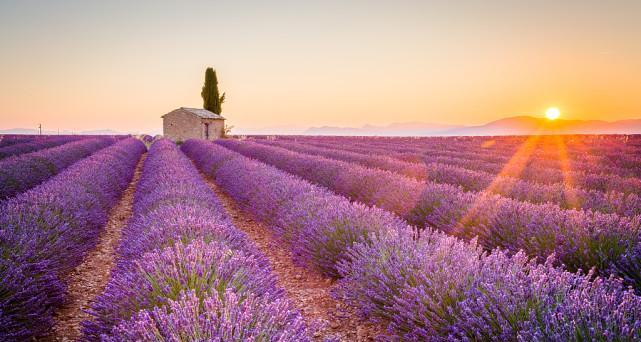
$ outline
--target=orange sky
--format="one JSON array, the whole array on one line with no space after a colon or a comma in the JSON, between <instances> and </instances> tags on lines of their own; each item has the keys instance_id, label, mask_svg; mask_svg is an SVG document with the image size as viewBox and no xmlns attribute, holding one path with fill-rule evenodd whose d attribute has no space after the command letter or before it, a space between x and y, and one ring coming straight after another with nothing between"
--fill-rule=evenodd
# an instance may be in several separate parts
<instances>
[{"instance_id":1,"label":"orange sky","mask_svg":"<svg viewBox=\"0 0 641 342\"><path fill-rule=\"evenodd\" d=\"M564 118L612 120L641 117L641 1L612 1L605 3L591 1L537 2L537 6L515 5L513 1L464 1L450 7L447 2L400 1L334 2L215 2L127 2L48 2L12 1L0 3L0 129L20 127L70 130L109 129L131 132L161 132L160 115L180 106L201 106L200 91L206 66L217 68L221 90L228 93L223 113L238 132L267 128L296 129L322 125L343 126L377 125L413 121L458 124L478 124L513 115L541 115L548 106L560 107Z\"/></svg>"}]
</instances>

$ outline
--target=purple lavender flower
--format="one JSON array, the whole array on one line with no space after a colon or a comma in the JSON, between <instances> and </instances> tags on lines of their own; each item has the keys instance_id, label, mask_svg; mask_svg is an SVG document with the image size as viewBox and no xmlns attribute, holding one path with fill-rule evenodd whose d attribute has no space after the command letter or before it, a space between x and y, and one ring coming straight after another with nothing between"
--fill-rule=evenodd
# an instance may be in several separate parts
<instances>
[{"instance_id":1,"label":"purple lavender flower","mask_svg":"<svg viewBox=\"0 0 641 342\"><path fill-rule=\"evenodd\" d=\"M177 300L170 300L166 307L157 307L150 311L144 310L135 315L131 320L125 321L114 327L109 335L103 335L103 341L145 340L182 341L186 340L205 341L309 341L305 324L300 315L288 309L288 303L281 299L269 301L251 294L242 298L228 288L221 296L217 295L201 298L192 292L182 293Z\"/></svg>"},{"instance_id":2,"label":"purple lavender flower","mask_svg":"<svg viewBox=\"0 0 641 342\"><path fill-rule=\"evenodd\" d=\"M30 140L13 144L0 148L0 159L36 151L61 145L75 140L84 139L82 136L47 136L45 137L34 137Z\"/></svg>"},{"instance_id":3,"label":"purple lavender flower","mask_svg":"<svg viewBox=\"0 0 641 342\"><path fill-rule=\"evenodd\" d=\"M53 323L52 316L54 309L63 302L65 286L59 275L71 270L81 262L85 253L97 244L99 232L107 221L108 212L132 178L136 164L146 147L136 139L125 139L74 164L56 176L36 187L4 202L0 207L0 252L2 259L0 267L0 278L5 279L0 286L0 336L9 336L18 340L38 336L48 330Z\"/></svg>"},{"instance_id":4,"label":"purple lavender flower","mask_svg":"<svg viewBox=\"0 0 641 342\"><path fill-rule=\"evenodd\" d=\"M104 138L90 138L73 141L59 146L45 149L35 152L22 154L0 161L0 200L6 199L35 186L47 179L58 173L75 162L109 145L113 144L116 140L110 137Z\"/></svg>"},{"instance_id":5,"label":"purple lavender flower","mask_svg":"<svg viewBox=\"0 0 641 342\"><path fill-rule=\"evenodd\" d=\"M418 232L389 215L374 219L379 210L360 206L286 173L204 141L188 140L181 148L233 197L289 240L295 251L311 265L336 271L342 277L340 294L370 319L389 323L390 332L402 340L618 340L631 341L639 339L641 319L641 299L615 279L601 279L592 274L570 273L557 266L554 257L545 258L542 263L516 250L510 253L497 249L487 252L475 237L468 242L428 228ZM346 234L334 235L330 219L337 208L359 208L363 211L340 209L354 216L344 216L340 231L349 232L343 227L358 226L359 214L369 222L378 222L381 227L365 230L360 226L354 232L367 232L367 238L349 239L349 244L339 238ZM545 215L536 222L552 232L540 241L526 239L534 235L519 231L512 239L525 239L522 243L554 250L557 242L554 227L559 211L552 205L540 208L551 212L551 216ZM468 204L457 208L449 218L441 213L437 216L450 232L464 233L481 222L488 222L493 216L457 223L460 215L465 214L476 198L470 195ZM441 185L441 192L430 197L431 206L425 206L425 215L437 214L447 203L448 197L440 197L456 188ZM492 215L507 215L511 210L520 209L502 202L507 200L490 196L479 203L475 210L492 209L498 202L500 209ZM608 226L616 216L595 214L591 221L594 232L605 233L598 225ZM600 248L610 244L609 240L586 237L585 241L604 241ZM317 254L315 246L322 246L332 253ZM568 260L581 253L576 249L567 253ZM568 219L582 217L580 212L572 212ZM492 234L490 228L486 227L483 234ZM581 229L573 222L572 229ZM269 159L279 161L280 155ZM523 229L535 229L524 224ZM533 219L526 215L525 222Z\"/></svg>"},{"instance_id":6,"label":"purple lavender flower","mask_svg":"<svg viewBox=\"0 0 641 342\"><path fill-rule=\"evenodd\" d=\"M454 185L421 182L386 171L368 168L351 163L298 153L278 147L244 141L223 140L215 142L251 158L255 158L325 187L352 200L379 207L403 217L411 224L419 226L432 226L468 240L478 235L480 244L488 249L499 247L515 253L522 250L530 256L545 260L550 254L555 253L559 261L572 271L596 268L601 275L607 277L622 257L628 254L641 240L641 218L579 210L565 210L554 204L536 204L517 201L497 195L481 192L466 192Z\"/></svg>"},{"instance_id":7,"label":"purple lavender flower","mask_svg":"<svg viewBox=\"0 0 641 342\"><path fill-rule=\"evenodd\" d=\"M283 296L266 258L245 235L234 227L221 204L192 164L171 141L162 139L154 142L149 151L134 198L134 215L128 225L124 228L116 267L103 294L97 298L90 311L94 318L83 323L85 340L160 339L173 340L180 336L197 340L245 338L253 336L281 338L285 340L305 340L308 333L300 315Z\"/></svg>"},{"instance_id":8,"label":"purple lavender flower","mask_svg":"<svg viewBox=\"0 0 641 342\"><path fill-rule=\"evenodd\" d=\"M315 267L328 276L337 277L336 265L344 258L349 247L355 243L367 241L370 235L375 234L382 229L391 229L405 226L399 218L382 210L361 205L354 205L344 198L312 185L298 178L260 163L250 161L219 146L199 141L189 140L182 145L183 150L200 166L205 169L213 159L221 162L210 175L239 203L247 208L259 218L272 224L276 232L291 242L297 262Z\"/></svg>"},{"instance_id":9,"label":"purple lavender flower","mask_svg":"<svg viewBox=\"0 0 641 342\"><path fill-rule=\"evenodd\" d=\"M276 286L276 281L269 268L257 260L257 257L242 251L233 249L221 242L205 242L201 240L195 240L188 244L180 242L166 248L147 253L126 267L122 267L114 271L106 288L94 307L95 316L105 329L113 322L127 320L138 312L168 305L168 300L177 300L182 291L192 291L200 298L223 294L229 287L242 298L249 293L272 300L282 298L282 293Z\"/></svg>"}]
</instances>

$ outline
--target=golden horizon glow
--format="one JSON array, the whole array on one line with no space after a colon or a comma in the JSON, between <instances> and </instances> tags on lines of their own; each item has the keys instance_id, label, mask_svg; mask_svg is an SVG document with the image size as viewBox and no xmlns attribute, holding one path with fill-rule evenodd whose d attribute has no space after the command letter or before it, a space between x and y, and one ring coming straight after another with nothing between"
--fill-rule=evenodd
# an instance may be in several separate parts
<instances>
[{"instance_id":1,"label":"golden horizon glow","mask_svg":"<svg viewBox=\"0 0 641 342\"><path fill-rule=\"evenodd\" d=\"M545 115L548 120L555 120L559 118L561 114L561 113L559 109L555 107L552 107L547 109Z\"/></svg>"},{"instance_id":2,"label":"golden horizon glow","mask_svg":"<svg viewBox=\"0 0 641 342\"><path fill-rule=\"evenodd\" d=\"M474 0L454 5L437 1L352 1L246 2L178 1L130 2L60 0L54 2L0 1L0 129L44 127L48 131L113 129L122 132L161 133L161 115L181 106L199 107L205 67L215 67L221 92L227 93L223 113L236 133L300 133L311 127L342 127L383 126L395 123L426 123L456 125L481 125L504 118L517 116L544 117L546 107L553 105L563 109L562 119L615 121L641 118L641 101L637 100L641 83L641 48L639 44L641 1L584 3L574 1L538 2L523 6L517 3Z\"/></svg>"}]
</instances>

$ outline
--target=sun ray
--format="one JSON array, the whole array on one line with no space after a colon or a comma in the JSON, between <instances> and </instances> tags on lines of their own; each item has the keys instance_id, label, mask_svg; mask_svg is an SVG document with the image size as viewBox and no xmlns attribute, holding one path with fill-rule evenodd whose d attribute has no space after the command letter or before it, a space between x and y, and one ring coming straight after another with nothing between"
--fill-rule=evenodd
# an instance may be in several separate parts
<instances>
[{"instance_id":1,"label":"sun ray","mask_svg":"<svg viewBox=\"0 0 641 342\"><path fill-rule=\"evenodd\" d=\"M563 137L556 135L554 138L558 154L560 169L563 178L564 200L570 207L575 208L579 207L580 205L574 190L574 181L572 175L571 161L568 155L567 148Z\"/></svg>"},{"instance_id":2,"label":"sun ray","mask_svg":"<svg viewBox=\"0 0 641 342\"><path fill-rule=\"evenodd\" d=\"M472 222L480 206L487 197L492 195L499 186L505 189L511 186L502 181L507 176L518 178L525 168L531 156L535 151L541 137L540 135L536 134L528 137L501 170L487 188L479 192L479 195L471 206L457 223L455 229L460 230L465 230L465 226Z\"/></svg>"}]
</instances>

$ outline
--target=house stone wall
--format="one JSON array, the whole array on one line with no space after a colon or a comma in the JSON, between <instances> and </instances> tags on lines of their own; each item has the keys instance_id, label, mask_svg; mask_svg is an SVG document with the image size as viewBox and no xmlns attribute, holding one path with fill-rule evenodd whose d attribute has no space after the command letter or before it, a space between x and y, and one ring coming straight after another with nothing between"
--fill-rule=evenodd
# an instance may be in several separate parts
<instances>
[{"instance_id":1,"label":"house stone wall","mask_svg":"<svg viewBox=\"0 0 641 342\"><path fill-rule=\"evenodd\" d=\"M209 123L209 139L211 140L220 138L223 136L224 124L224 120L216 119L203 119L192 113L179 109L171 112L163 116L163 136L174 141L183 141L192 138L204 139L206 136L204 123Z\"/></svg>"},{"instance_id":2,"label":"house stone wall","mask_svg":"<svg viewBox=\"0 0 641 342\"><path fill-rule=\"evenodd\" d=\"M184 141L191 138L201 138L202 130L202 125L199 118L192 114L184 111L177 110L166 114L163 118L163 135L168 138L174 141Z\"/></svg>"},{"instance_id":3,"label":"house stone wall","mask_svg":"<svg viewBox=\"0 0 641 342\"><path fill-rule=\"evenodd\" d=\"M203 123L209 123L209 139L211 140L218 139L222 137L224 133L224 120L216 119L201 119ZM206 136L204 132L204 124L202 124L203 128L203 140Z\"/></svg>"}]
</instances>

